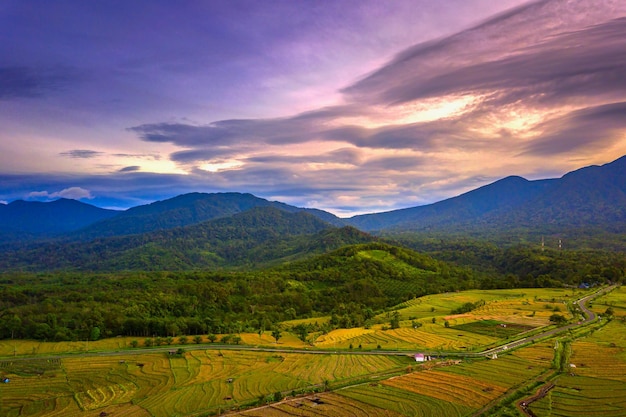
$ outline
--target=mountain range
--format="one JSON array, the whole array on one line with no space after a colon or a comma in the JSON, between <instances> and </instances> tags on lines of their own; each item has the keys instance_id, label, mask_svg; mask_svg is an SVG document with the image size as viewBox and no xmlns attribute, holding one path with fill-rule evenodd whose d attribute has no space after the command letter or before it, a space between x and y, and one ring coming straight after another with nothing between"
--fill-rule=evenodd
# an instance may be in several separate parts
<instances>
[{"instance_id":1,"label":"mountain range","mask_svg":"<svg viewBox=\"0 0 626 417\"><path fill-rule=\"evenodd\" d=\"M343 244L370 242L376 238L364 232L392 236L413 233L445 233L485 235L509 232L557 233L574 230L593 230L617 234L626 232L626 156L601 166L589 166L569 173L558 179L528 180L514 175L455 197L432 204L392 211L340 218L322 210L296 207L242 193L187 194L122 211L109 210L76 201L62 199L47 203L19 201L0 205L0 268L31 267L38 269L80 268L93 269L154 269L241 266L282 261L338 248Z\"/></svg>"}]
</instances>

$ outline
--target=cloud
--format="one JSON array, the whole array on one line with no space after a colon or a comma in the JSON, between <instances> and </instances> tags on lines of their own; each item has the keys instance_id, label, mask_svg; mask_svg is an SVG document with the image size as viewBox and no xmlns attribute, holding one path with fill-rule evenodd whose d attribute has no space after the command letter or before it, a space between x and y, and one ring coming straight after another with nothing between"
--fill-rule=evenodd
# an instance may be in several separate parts
<instances>
[{"instance_id":1,"label":"cloud","mask_svg":"<svg viewBox=\"0 0 626 417\"><path fill-rule=\"evenodd\" d=\"M134 172L140 170L140 167L138 166L128 166L119 170L118 172Z\"/></svg>"},{"instance_id":2,"label":"cloud","mask_svg":"<svg viewBox=\"0 0 626 417\"><path fill-rule=\"evenodd\" d=\"M211 79L211 88L189 72L195 64L207 65L214 55L191 54L202 42L189 45L190 50L181 50L169 43L155 65L150 53L114 65L116 71L132 73L138 83L124 82L146 92L145 103L175 103L182 117L166 119L133 116L124 120L153 121L126 129L141 140L146 153L106 153L107 157L123 158L108 165L117 171L108 176L88 175L73 177L32 179L30 189L52 190L77 186L103 197L132 201L170 196L187 191L248 191L267 198L282 199L296 205L310 202L342 212L386 210L431 202L467 191L507 175L538 176L566 172L583 164L604 162L626 148L623 117L626 112L626 3L608 0L588 1L546 0L529 3L455 34L410 47L366 75L332 94L336 101L306 102L284 113L285 107L263 109L244 76L229 93L258 104L241 110L222 95L221 78ZM279 90L292 73L263 74L265 103L281 101ZM216 66L226 73L238 68L252 68L246 56L252 49L265 56L265 49L252 47L229 55ZM46 78L35 70L23 76L13 75L17 91L37 91L37 81ZM159 160L153 149L165 150L161 167L174 168L187 175L161 175L144 172L157 165L132 159ZM154 63L167 90L151 91L140 77ZM306 49L307 43L286 41L280 45L294 55L319 60L311 55L323 47ZM190 109L184 104L202 102L199 91L182 99L172 86L211 92L205 107ZM96 151L76 149L61 153L64 157L89 159L102 155ZM116 99L115 110L137 107L137 102L124 102L125 96L117 93L100 99ZM229 109L237 109L241 114L280 115L283 117L232 118ZM277 33L298 33L296 24L272 34L272 41L290 38ZM188 75L183 82L169 84L178 73ZM228 49L227 45L213 40L210 47ZM318 81L324 94L330 84ZM597 148L610 149L599 156ZM323 79L325 75L313 74L311 78ZM170 108L156 114L172 114ZM210 27L217 35L222 28ZM369 38L359 42L377 42Z\"/></svg>"},{"instance_id":3,"label":"cloud","mask_svg":"<svg viewBox=\"0 0 626 417\"><path fill-rule=\"evenodd\" d=\"M144 154L122 153L116 153L111 155L115 157L126 158L134 158L138 159L155 160L160 160L162 156L157 153Z\"/></svg>"},{"instance_id":4,"label":"cloud","mask_svg":"<svg viewBox=\"0 0 626 417\"><path fill-rule=\"evenodd\" d=\"M600 82L607 75L613 75L597 88L604 90L622 72L624 61L624 19L613 19L626 13L626 5L607 2L569 2L556 0L538 2L524 6L491 19L483 24L446 38L418 45L399 54L389 63L362 80L344 89L344 93L353 100L372 103L393 104L429 97L459 93L463 94L479 91L497 92L502 89L537 87L543 88L546 81L555 89L567 91L572 81L580 80L580 76L591 76Z\"/></svg>"},{"instance_id":5,"label":"cloud","mask_svg":"<svg viewBox=\"0 0 626 417\"><path fill-rule=\"evenodd\" d=\"M30 192L28 195L29 198L37 199L41 198L48 199L63 198L79 200L82 199L92 199L94 198L89 190L79 187L71 187L62 190L58 192L49 193L48 191L38 191Z\"/></svg>"},{"instance_id":6,"label":"cloud","mask_svg":"<svg viewBox=\"0 0 626 417\"><path fill-rule=\"evenodd\" d=\"M559 154L589 151L606 148L616 144L622 139L626 128L626 101L587 108L569 113L561 117L549 121L539 126L543 133L540 138L527 145L521 153L548 157Z\"/></svg>"},{"instance_id":7,"label":"cloud","mask_svg":"<svg viewBox=\"0 0 626 417\"><path fill-rule=\"evenodd\" d=\"M96 151L90 150L74 149L76 150L65 151L67 152L61 152L59 155L66 157L78 159L88 159L93 158L99 156L103 154L103 152Z\"/></svg>"}]
</instances>

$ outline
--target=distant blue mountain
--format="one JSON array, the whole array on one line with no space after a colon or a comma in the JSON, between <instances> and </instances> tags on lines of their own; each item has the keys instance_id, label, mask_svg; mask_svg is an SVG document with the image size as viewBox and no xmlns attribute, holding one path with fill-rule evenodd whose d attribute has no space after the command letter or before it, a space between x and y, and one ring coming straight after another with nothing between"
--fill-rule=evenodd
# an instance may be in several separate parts
<instances>
[{"instance_id":1,"label":"distant blue mountain","mask_svg":"<svg viewBox=\"0 0 626 417\"><path fill-rule=\"evenodd\" d=\"M363 231L378 231L395 232L444 230L448 231L489 230L501 230L521 228L564 227L593 227L613 231L626 231L626 156L608 164L583 168L569 173L558 179L553 179L530 181L520 177L511 176L455 197L428 205L380 213L355 216L345 221Z\"/></svg>"},{"instance_id":2,"label":"distant blue mountain","mask_svg":"<svg viewBox=\"0 0 626 417\"><path fill-rule=\"evenodd\" d=\"M62 199L50 202L33 202L17 200L5 205L0 205L0 237L6 242L49 237L74 231L99 221L119 215L119 211L104 209L74 200Z\"/></svg>"},{"instance_id":3,"label":"distant blue mountain","mask_svg":"<svg viewBox=\"0 0 626 417\"><path fill-rule=\"evenodd\" d=\"M304 209L277 202L273 202L245 193L189 193L165 200L132 208L120 213L116 216L90 225L72 234L72 237L87 239L102 237L139 234L185 226L216 219L227 217L259 207L273 207L288 212L297 212L304 211L334 225L343 225L342 221L330 213L314 209Z\"/></svg>"},{"instance_id":4,"label":"distant blue mountain","mask_svg":"<svg viewBox=\"0 0 626 417\"><path fill-rule=\"evenodd\" d=\"M560 178L530 181L518 176L511 176L455 197L428 205L341 219L323 210L298 208L279 202L265 200L251 194L231 193L191 193L122 211L106 210L76 201L63 199L48 203L16 201L6 205L0 203L0 240L5 243L55 237L67 240L89 240L114 236L135 235L187 226L221 218L225 218L257 208L268 207L291 213L306 212L336 227L350 225L367 232L378 231L388 233L441 231L462 233L481 231L495 232L508 230L554 228L593 228L613 232L626 232L626 156L608 164L587 167L569 173Z\"/></svg>"}]
</instances>

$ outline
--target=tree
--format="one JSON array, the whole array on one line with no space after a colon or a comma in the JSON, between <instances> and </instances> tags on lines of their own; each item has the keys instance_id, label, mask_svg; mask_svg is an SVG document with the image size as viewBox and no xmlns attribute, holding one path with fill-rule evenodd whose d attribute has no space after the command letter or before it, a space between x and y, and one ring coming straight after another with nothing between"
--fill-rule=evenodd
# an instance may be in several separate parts
<instances>
[{"instance_id":1,"label":"tree","mask_svg":"<svg viewBox=\"0 0 626 417\"><path fill-rule=\"evenodd\" d=\"M139 343L138 342L137 340L133 340L130 342L130 346L133 348L137 348Z\"/></svg>"},{"instance_id":2,"label":"tree","mask_svg":"<svg viewBox=\"0 0 626 417\"><path fill-rule=\"evenodd\" d=\"M308 332L308 326L305 324L299 324L296 326L294 326L293 330L297 335L299 339L303 342L306 342L309 333Z\"/></svg>"},{"instance_id":3,"label":"tree","mask_svg":"<svg viewBox=\"0 0 626 417\"><path fill-rule=\"evenodd\" d=\"M8 320L7 324L7 328L11 331L11 339L13 339L15 335L15 332L21 329L22 327L22 321L19 316L15 315L14 315Z\"/></svg>"},{"instance_id":4,"label":"tree","mask_svg":"<svg viewBox=\"0 0 626 417\"><path fill-rule=\"evenodd\" d=\"M612 317L614 314L614 309L613 311L612 307L608 307L605 311L604 314L605 315L609 317Z\"/></svg>"},{"instance_id":5,"label":"tree","mask_svg":"<svg viewBox=\"0 0 626 417\"><path fill-rule=\"evenodd\" d=\"M278 402L282 400L283 397L281 392L279 391L278 391L274 393L273 398L274 402Z\"/></svg>"},{"instance_id":6,"label":"tree","mask_svg":"<svg viewBox=\"0 0 626 417\"><path fill-rule=\"evenodd\" d=\"M217 340L217 336L215 334L211 333L207 335L207 339L212 343L213 343Z\"/></svg>"},{"instance_id":7,"label":"tree","mask_svg":"<svg viewBox=\"0 0 626 417\"><path fill-rule=\"evenodd\" d=\"M559 325L564 323L568 321L567 320L563 315L555 313L556 314L553 314L549 317L549 321L554 324Z\"/></svg>"},{"instance_id":8,"label":"tree","mask_svg":"<svg viewBox=\"0 0 626 417\"><path fill-rule=\"evenodd\" d=\"M188 337L183 335L178 338L179 339L179 343L182 344L186 344L188 341Z\"/></svg>"},{"instance_id":9,"label":"tree","mask_svg":"<svg viewBox=\"0 0 626 417\"><path fill-rule=\"evenodd\" d=\"M392 329L396 329L400 327L400 314L398 311L394 311L391 316L390 322L390 326Z\"/></svg>"},{"instance_id":10,"label":"tree","mask_svg":"<svg viewBox=\"0 0 626 417\"><path fill-rule=\"evenodd\" d=\"M232 338L232 342L237 345L239 345L241 341L242 340L240 336L236 335L235 334Z\"/></svg>"},{"instance_id":11,"label":"tree","mask_svg":"<svg viewBox=\"0 0 626 417\"><path fill-rule=\"evenodd\" d=\"M151 347L153 344L153 340L150 338L146 338L144 342L144 346L149 347Z\"/></svg>"},{"instance_id":12,"label":"tree","mask_svg":"<svg viewBox=\"0 0 626 417\"><path fill-rule=\"evenodd\" d=\"M272 331L272 336L276 341L277 344L278 342L278 340L282 337L282 333L281 333L280 329L276 328Z\"/></svg>"},{"instance_id":13,"label":"tree","mask_svg":"<svg viewBox=\"0 0 626 417\"><path fill-rule=\"evenodd\" d=\"M199 344L202 342L202 337L200 335L196 335L195 337L194 335L193 341L194 339L194 343Z\"/></svg>"},{"instance_id":14,"label":"tree","mask_svg":"<svg viewBox=\"0 0 626 417\"><path fill-rule=\"evenodd\" d=\"M90 340L94 341L100 339L101 333L100 328L96 326L91 329L90 338Z\"/></svg>"},{"instance_id":15,"label":"tree","mask_svg":"<svg viewBox=\"0 0 626 417\"><path fill-rule=\"evenodd\" d=\"M422 327L423 324L422 323L415 320L412 320L411 324L414 329L416 329L420 327Z\"/></svg>"},{"instance_id":16,"label":"tree","mask_svg":"<svg viewBox=\"0 0 626 417\"><path fill-rule=\"evenodd\" d=\"M174 340L172 336L167 336L165 340L167 344L167 345L171 345L172 344Z\"/></svg>"}]
</instances>

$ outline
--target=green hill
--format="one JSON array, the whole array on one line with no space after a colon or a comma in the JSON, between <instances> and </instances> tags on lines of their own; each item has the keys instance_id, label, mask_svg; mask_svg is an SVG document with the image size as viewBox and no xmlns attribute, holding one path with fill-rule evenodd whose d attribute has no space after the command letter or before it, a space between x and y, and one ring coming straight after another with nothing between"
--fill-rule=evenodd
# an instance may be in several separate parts
<instances>
[{"instance_id":1,"label":"green hill","mask_svg":"<svg viewBox=\"0 0 626 417\"><path fill-rule=\"evenodd\" d=\"M86 242L81 241L45 243L19 250L0 252L0 268L7 270L17 269L34 271L69 270L104 271L125 270L184 270L204 268L255 267L278 261L284 258L292 259L326 251L346 244L373 240L371 236L351 228L343 230L335 228L328 223L305 211L288 212L276 207L256 207L235 215L188 226L135 235L100 238Z\"/></svg>"}]
</instances>

